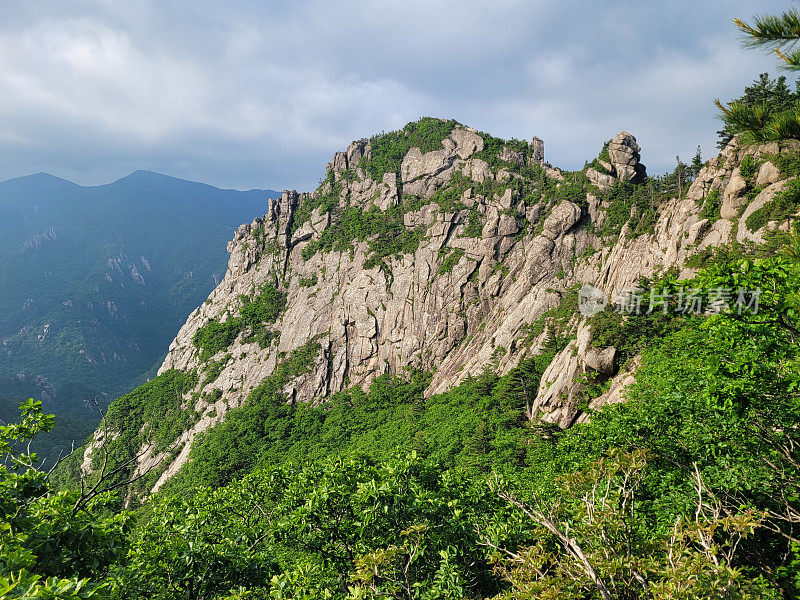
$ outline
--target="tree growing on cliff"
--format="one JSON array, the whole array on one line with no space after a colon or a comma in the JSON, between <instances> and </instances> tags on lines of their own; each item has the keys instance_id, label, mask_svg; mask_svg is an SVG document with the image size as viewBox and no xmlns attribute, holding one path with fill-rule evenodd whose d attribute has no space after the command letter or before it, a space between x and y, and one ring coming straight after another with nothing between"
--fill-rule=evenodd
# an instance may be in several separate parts
<instances>
[{"instance_id":1,"label":"tree growing on cliff","mask_svg":"<svg viewBox=\"0 0 800 600\"><path fill-rule=\"evenodd\" d=\"M762 73L751 85L746 87L742 96L728 104L723 110L722 117L724 124L717 132L719 139L717 143L718 148L723 149L735 135L742 132L742 119L746 118L748 124L758 122L758 114L773 115L790 109L800 98L800 94L796 91L792 91L787 84L785 75L774 79L770 78L769 73Z\"/></svg>"},{"instance_id":2,"label":"tree growing on cliff","mask_svg":"<svg viewBox=\"0 0 800 600\"><path fill-rule=\"evenodd\" d=\"M720 131L720 147L724 147L734 135L740 135L743 142L750 143L791 138L800 139L800 100L797 93L790 93L783 76L773 83L766 74L762 74L753 86L746 88L744 96L725 105L717 99L715 103L721 111L720 117L726 125ZM794 8L775 15L754 16L751 24L737 17L734 22L743 35L744 46L767 50L776 54L786 70L800 70L800 48L796 47L800 39L800 12Z\"/></svg>"}]
</instances>

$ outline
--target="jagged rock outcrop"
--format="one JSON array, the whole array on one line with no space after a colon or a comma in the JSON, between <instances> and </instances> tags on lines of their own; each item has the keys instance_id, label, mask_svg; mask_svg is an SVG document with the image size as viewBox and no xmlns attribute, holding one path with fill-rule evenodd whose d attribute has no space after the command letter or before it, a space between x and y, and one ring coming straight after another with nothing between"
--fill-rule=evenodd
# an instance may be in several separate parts
<instances>
[{"instance_id":1,"label":"jagged rock outcrop","mask_svg":"<svg viewBox=\"0 0 800 600\"><path fill-rule=\"evenodd\" d=\"M160 369L206 372L210 363L220 365L215 379L200 377L196 388L185 395L186 405L201 414L197 423L176 441L181 449L157 483L157 489L185 463L195 436L225 418L226 411L240 405L293 351L313 344L316 351L305 372L285 385L286 396L294 402L318 402L352 385L364 386L383 373L401 374L407 365L434 372L428 394L445 391L491 365L502 374L541 350L548 332L530 333L549 309L556 307L575 285L592 284L611 297L635 285L639 278L674 267L689 276L684 260L694 252L730 239L736 227L724 217L713 222L700 214L703 201L714 189L740 210L745 194L736 176L744 155L768 156L774 148L739 149L734 142L702 170L684 197L661 202L651 231L634 235L629 222L611 239L600 238L589 225L602 223L607 208L601 195L606 179L637 182L645 175L634 136L622 131L608 145L607 175L589 168L586 175L598 189L590 188L584 203L547 195L525 169L539 169L557 186L564 176L544 161L543 143L537 138L522 151L500 146L496 156L487 156L485 135L459 125L442 138L440 148L424 152L412 145L396 170L372 176L366 168L374 153L369 141L354 142L327 165L328 178L310 195L288 191L270 205L267 215L239 227L228 246L230 261L224 279L179 331ZM533 409L536 417L566 427L585 418L582 376L588 372L610 381L608 392L587 402L591 409L622 400L637 361L619 374L616 348L595 348L583 317L577 312L567 326L577 334L545 371ZM203 360L195 336L210 323L239 318L244 301L268 283L277 286L286 299L266 344L253 340L244 329L227 347ZM782 184L772 168L762 166L765 197ZM357 220L362 214L377 215L385 229Z\"/></svg>"},{"instance_id":2,"label":"jagged rock outcrop","mask_svg":"<svg viewBox=\"0 0 800 600\"><path fill-rule=\"evenodd\" d=\"M611 140L608 146L608 152L610 159L610 169L613 175L620 181L630 181L635 183L643 181L646 174L646 170L643 164L640 163L640 148L634 136L626 132L621 132Z\"/></svg>"},{"instance_id":3,"label":"jagged rock outcrop","mask_svg":"<svg viewBox=\"0 0 800 600\"><path fill-rule=\"evenodd\" d=\"M596 186L602 190L609 189L616 181L640 183L646 178L646 168L640 161L640 148L634 136L627 132L621 132L610 141L607 146L608 160L598 159L597 161L604 172L589 167L586 172L587 178Z\"/></svg>"}]
</instances>

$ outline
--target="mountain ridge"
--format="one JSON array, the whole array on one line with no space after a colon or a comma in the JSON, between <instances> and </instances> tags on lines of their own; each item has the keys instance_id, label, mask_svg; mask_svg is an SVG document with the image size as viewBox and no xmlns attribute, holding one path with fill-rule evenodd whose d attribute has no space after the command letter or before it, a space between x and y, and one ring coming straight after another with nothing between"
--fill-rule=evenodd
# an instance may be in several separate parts
<instances>
[{"instance_id":1,"label":"mountain ridge","mask_svg":"<svg viewBox=\"0 0 800 600\"><path fill-rule=\"evenodd\" d=\"M14 182L37 181L63 182L75 187L86 189L107 187L126 180L150 178L175 181L198 185L223 191L242 192L255 192L267 194L271 196L281 193L275 190L264 188L252 188L244 190L229 188L222 188L209 183L199 182L147 169L137 169L108 183L89 185L82 185L65 178L44 171L0 180L0 186Z\"/></svg>"},{"instance_id":2,"label":"mountain ridge","mask_svg":"<svg viewBox=\"0 0 800 600\"><path fill-rule=\"evenodd\" d=\"M611 296L661 272L676 269L681 276L691 276L689 257L730 240L757 240L760 234L748 230L734 205L764 206L785 182L772 160L783 151L776 143L741 149L734 142L701 169L688 189L677 180L646 178L635 137L624 131L608 142L599 156L580 172L569 173L545 163L543 141L500 140L452 121L424 118L400 131L361 140L334 154L320 188L309 194L285 190L264 215L238 228L228 247L230 258L224 280L192 314L176 336L159 371L159 377L188 377L179 402L189 421L156 451L141 435L130 441L141 455L133 474L139 475L158 465L149 482L157 491L191 459L195 440L272 385L291 403L319 403L352 386L366 387L380 375L401 375L408 367L433 373L425 395L441 393L489 368L501 375L544 350L554 336L561 340L527 411L529 419L567 427L586 418L587 410L621 401L638 361L637 354L592 346L592 329L577 311L577 286L595 284ZM742 187L740 165L755 158L763 164ZM84 469L90 469L94 441L84 453ZM149 431L148 419L142 416L136 430ZM797 146L787 142L785 152L796 152ZM112 410L108 422L120 422Z\"/></svg>"},{"instance_id":3,"label":"mountain ridge","mask_svg":"<svg viewBox=\"0 0 800 600\"><path fill-rule=\"evenodd\" d=\"M56 430L61 439L49 446L69 446L69 439L83 439L100 419L91 403L97 397L102 405L154 375L169 340L189 309L203 299L225 269L225 244L234 226L266 210L270 190L232 191L142 170L102 186L82 186L44 172L0 182L0 298L6 309L0 317L0 380L6 381L21 376L44 379L48 385L35 396L71 426ZM0 412L10 417L24 399L12 384L0 384Z\"/></svg>"}]
</instances>

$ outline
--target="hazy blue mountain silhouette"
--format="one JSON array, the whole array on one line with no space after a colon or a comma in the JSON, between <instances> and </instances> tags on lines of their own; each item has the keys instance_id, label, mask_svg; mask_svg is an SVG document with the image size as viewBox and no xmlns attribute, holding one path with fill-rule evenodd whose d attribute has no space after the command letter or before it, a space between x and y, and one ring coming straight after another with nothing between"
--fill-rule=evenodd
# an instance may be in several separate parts
<instances>
[{"instance_id":1,"label":"hazy blue mountain silhouette","mask_svg":"<svg viewBox=\"0 0 800 600\"><path fill-rule=\"evenodd\" d=\"M60 438L84 436L97 422L86 403L97 396L104 403L137 385L156 369L170 342L190 312L200 304L224 274L227 261L226 245L236 227L266 212L269 198L278 195L274 190L226 190L149 171L138 171L107 185L84 187L44 172L0 182L0 420L12 417L19 401L33 390L69 427L59 427Z\"/></svg>"}]
</instances>

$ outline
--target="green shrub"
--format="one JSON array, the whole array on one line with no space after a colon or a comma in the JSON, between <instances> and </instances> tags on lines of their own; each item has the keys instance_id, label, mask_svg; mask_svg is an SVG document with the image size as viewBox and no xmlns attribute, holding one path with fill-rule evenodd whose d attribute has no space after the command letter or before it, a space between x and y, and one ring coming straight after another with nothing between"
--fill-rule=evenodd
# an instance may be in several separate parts
<instances>
[{"instance_id":1,"label":"green shrub","mask_svg":"<svg viewBox=\"0 0 800 600\"><path fill-rule=\"evenodd\" d=\"M412 147L419 147L422 153L442 149L442 141L450 134L457 124L455 120L446 120L427 117L423 117L418 121L410 123L401 130L383 134L370 138L371 157L368 161L364 156L359 165L374 181L382 181L383 175L387 173L400 173L400 168L404 157Z\"/></svg>"},{"instance_id":2,"label":"green shrub","mask_svg":"<svg viewBox=\"0 0 800 600\"><path fill-rule=\"evenodd\" d=\"M642 314L622 315L609 306L603 311L591 317L588 321L592 335L592 347L603 348L612 346L617 349L619 362L623 362L639 353L647 347L683 325L683 317L664 313L657 309L649 314L643 314L648 307L648 298L644 297L642 303Z\"/></svg>"},{"instance_id":3,"label":"green shrub","mask_svg":"<svg viewBox=\"0 0 800 600\"><path fill-rule=\"evenodd\" d=\"M255 297L245 296L240 297L242 302L238 317L229 316L224 322L214 319L198 329L192 339L193 345L201 350L200 361L204 362L219 352L228 348L234 341L240 333L245 332L244 342L258 342L262 348L266 347L277 334L266 326L275 322L283 311L286 303L286 294L276 288L274 284L267 282Z\"/></svg>"},{"instance_id":4,"label":"green shrub","mask_svg":"<svg viewBox=\"0 0 800 600\"><path fill-rule=\"evenodd\" d=\"M311 287L315 286L318 282L318 277L316 272L309 277L304 277L300 278L299 283L299 287Z\"/></svg>"},{"instance_id":5,"label":"green shrub","mask_svg":"<svg viewBox=\"0 0 800 600\"><path fill-rule=\"evenodd\" d=\"M442 249L445 250L442 261L437 271L438 274L442 274L451 273L453 269L459 262L464 255L464 251L462 248L448 249Z\"/></svg>"},{"instance_id":6,"label":"green shrub","mask_svg":"<svg viewBox=\"0 0 800 600\"><path fill-rule=\"evenodd\" d=\"M756 175L758 168L755 161L753 155L749 154L742 159L740 166L740 173L743 178L747 181L752 179Z\"/></svg>"},{"instance_id":7,"label":"green shrub","mask_svg":"<svg viewBox=\"0 0 800 600\"><path fill-rule=\"evenodd\" d=\"M721 202L719 190L714 189L706 197L703 203L700 215L702 218L709 219L710 222L714 222L720 218L720 208Z\"/></svg>"},{"instance_id":8,"label":"green shrub","mask_svg":"<svg viewBox=\"0 0 800 600\"><path fill-rule=\"evenodd\" d=\"M547 350L560 351L568 344L572 336L568 328L569 323L578 313L578 291L580 286L576 285L562 292L557 292L560 296L559 304L543 313L539 318L525 326L526 336L523 343L529 345L546 330L549 332L549 338L544 345Z\"/></svg>"},{"instance_id":9,"label":"green shrub","mask_svg":"<svg viewBox=\"0 0 800 600\"><path fill-rule=\"evenodd\" d=\"M791 217L800 210L800 180L795 179L791 181L780 191L776 193L772 199L759 209L750 214L746 220L746 225L750 231L756 231L767 225L768 222L775 221L782 221Z\"/></svg>"},{"instance_id":10,"label":"green shrub","mask_svg":"<svg viewBox=\"0 0 800 600\"><path fill-rule=\"evenodd\" d=\"M474 238L482 237L483 225L480 215L476 209L468 214L468 220L461 237Z\"/></svg>"},{"instance_id":11,"label":"green shrub","mask_svg":"<svg viewBox=\"0 0 800 600\"><path fill-rule=\"evenodd\" d=\"M789 152L782 152L776 155L771 155L766 158L775 165L783 178L796 177L800 177L800 152L794 151Z\"/></svg>"}]
</instances>

